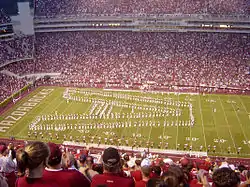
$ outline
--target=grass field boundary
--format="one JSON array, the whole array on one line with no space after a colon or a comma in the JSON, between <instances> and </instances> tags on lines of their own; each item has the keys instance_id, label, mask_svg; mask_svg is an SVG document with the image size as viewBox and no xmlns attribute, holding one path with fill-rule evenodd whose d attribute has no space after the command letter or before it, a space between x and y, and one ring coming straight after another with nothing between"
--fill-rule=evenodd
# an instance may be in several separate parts
<instances>
[{"instance_id":1,"label":"grass field boundary","mask_svg":"<svg viewBox=\"0 0 250 187\"><path fill-rule=\"evenodd\" d=\"M10 96L2 102L0 104L0 115L4 115L5 113L6 112L13 106L17 104L27 96L33 92L38 88L40 87L31 88L29 91L29 88L31 84L25 86L24 87L15 93ZM11 102L12 97L14 97L18 94L20 94L18 93L22 92L20 96L20 100L19 98L15 103Z\"/></svg>"},{"instance_id":2,"label":"grass field boundary","mask_svg":"<svg viewBox=\"0 0 250 187\"><path fill-rule=\"evenodd\" d=\"M191 151L183 151L171 149L158 149L142 147L138 148L130 146L119 146L104 144L97 144L87 143L89 144L83 143L78 143L67 141L65 141L61 144L66 146L68 145L73 146L77 146L90 148L93 147L105 149L109 147L114 147L120 150L129 151L133 151L144 152L144 150L150 150L150 153L167 154L185 155L195 156L202 157L208 157L207 152Z\"/></svg>"},{"instance_id":3,"label":"grass field boundary","mask_svg":"<svg viewBox=\"0 0 250 187\"><path fill-rule=\"evenodd\" d=\"M130 92L145 93L149 93L154 94L152 93L158 94L162 93L169 94L175 94L186 95L184 94L189 95L198 95L201 93L193 92L176 92L160 91L152 91L136 90L131 90L123 89L125 90L121 89L110 89L104 88L103 91L109 91L124 92Z\"/></svg>"}]
</instances>

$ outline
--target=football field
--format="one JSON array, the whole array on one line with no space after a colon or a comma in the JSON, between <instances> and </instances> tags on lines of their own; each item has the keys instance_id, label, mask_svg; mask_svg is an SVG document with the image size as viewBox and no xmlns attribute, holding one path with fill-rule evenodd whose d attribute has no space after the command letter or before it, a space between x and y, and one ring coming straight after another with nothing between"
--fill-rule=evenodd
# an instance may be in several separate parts
<instances>
[{"instance_id":1,"label":"football field","mask_svg":"<svg viewBox=\"0 0 250 187\"><path fill-rule=\"evenodd\" d=\"M208 155L220 155L236 157L250 157L250 96L232 95L219 95L201 94L149 92L74 88L56 87L39 87L18 102L0 117L0 137L7 137L13 136L17 139L38 140L60 142L67 140L105 144L147 147L161 149L171 149L199 151L205 151L209 150Z\"/></svg>"}]
</instances>

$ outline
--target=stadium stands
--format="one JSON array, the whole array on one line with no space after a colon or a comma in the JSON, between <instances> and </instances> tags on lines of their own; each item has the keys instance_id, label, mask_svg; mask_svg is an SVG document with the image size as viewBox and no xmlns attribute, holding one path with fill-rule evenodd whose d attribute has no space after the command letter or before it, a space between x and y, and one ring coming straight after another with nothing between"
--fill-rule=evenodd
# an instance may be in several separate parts
<instances>
[{"instance_id":1,"label":"stadium stands","mask_svg":"<svg viewBox=\"0 0 250 187\"><path fill-rule=\"evenodd\" d=\"M27 84L25 80L23 79L19 79L15 77L0 73L0 102L4 101L5 99L9 97L14 93L18 91L22 88Z\"/></svg>"},{"instance_id":2,"label":"stadium stands","mask_svg":"<svg viewBox=\"0 0 250 187\"><path fill-rule=\"evenodd\" d=\"M85 32L37 33L34 52L34 37L15 38L11 40L0 41L0 66L6 64L1 70L7 70L17 75L24 75L40 73L62 73L57 79L37 83L46 84L56 84L93 87L98 87L98 82L103 86L109 83L114 83L123 89L128 85L152 84L159 88L164 85L173 86L209 87L218 88L233 88L241 90L249 89L249 35L245 34L211 33L178 33L104 32ZM84 186L101 186L105 183L107 187L119 186L124 187L141 186L145 187L149 183L153 186L160 184L164 186L229 186L246 186L250 184L249 159L206 157L195 157L190 155L152 154L149 149L142 152L123 150L96 148L89 148L62 144L57 146L40 142L28 142L20 140L11 140L1 139L0 148L0 185L4 186L7 181L10 187L29 186L31 182L35 186L72 186L76 187L80 184ZM139 0L133 1L81 0L67 1L35 0L35 13L37 17L80 16L87 14L107 14L111 15L134 14L194 14L249 15L249 10L247 0L194 0L171 0L167 1ZM0 103L27 84L26 79L0 73ZM0 24L10 22L9 18L0 9ZM94 162L91 168L87 167L87 156L91 156ZM20 177L15 185L13 181L13 167L16 174ZM90 169L95 174L89 178ZM50 161L45 169L45 160ZM14 146L5 146L11 142ZM82 173L78 172L80 166ZM18 178L14 174L14 179Z\"/></svg>"},{"instance_id":3,"label":"stadium stands","mask_svg":"<svg viewBox=\"0 0 250 187\"><path fill-rule=\"evenodd\" d=\"M62 73L61 78L66 81L77 80L85 80L85 82L118 82L123 88L125 84L138 84L150 82L155 82L159 85L167 84L178 85L200 86L202 85L214 87L235 87L242 89L249 87L247 76L248 76L249 68L247 64L248 36L243 34L197 33L143 33L121 32L67 32L63 33L36 34L36 62L30 61L10 64L4 68L10 71L19 74L37 73L46 72L44 73L55 72Z\"/></svg>"},{"instance_id":4,"label":"stadium stands","mask_svg":"<svg viewBox=\"0 0 250 187\"><path fill-rule=\"evenodd\" d=\"M36 0L35 5L35 13L37 17L42 16L46 17L71 16L83 16L86 14L108 14L112 15L133 14L137 15L142 14L221 14L249 14L248 4L247 0L229 0L225 1L221 0L198 0L194 1L190 0L161 0L157 1L147 0L141 0L129 1L125 0L119 1L97 0L79 0L71 1L63 0L59 2L55 1L45 0Z\"/></svg>"},{"instance_id":5,"label":"stadium stands","mask_svg":"<svg viewBox=\"0 0 250 187\"><path fill-rule=\"evenodd\" d=\"M96 186L105 184L110 187L115 186L108 183L112 180L114 184L123 181L120 185L125 187L129 186L141 186L146 187L147 183L157 183L168 184L172 181L191 187L198 186L213 186L218 187L222 184L229 186L237 186L241 183L240 187L249 185L249 177L248 166L242 164L240 160L233 162L229 159L225 158L202 158L185 156L174 159L165 155L153 155L148 152L140 153L130 153L123 150L117 152L116 148L108 148L104 150L94 150L81 147L74 148L63 145L56 145L49 142L50 156L48 154L48 149L44 143L38 142L26 142L15 140L2 139L0 145L0 163L8 163L3 166L4 175L9 176L7 172L14 163L15 156L17 153L17 170L20 177L17 182L19 186L24 183L27 187L29 178L36 174L39 175L38 180L35 180L33 185L41 182L46 186L45 184L53 186L61 185L63 180L65 186L77 186L76 181L82 180L87 187L89 185L86 178L91 182L91 186ZM33 172L34 166L42 162L48 156L48 168L39 167ZM89 169L87 165L90 158L93 158L94 163ZM89 178L89 170L93 170L94 176ZM75 173L79 169L86 172L85 176L79 172ZM35 153L40 156L33 159ZM69 165L68 164L75 162L75 166ZM24 177L24 169L28 169ZM26 157L29 162L24 162ZM172 180L166 180L169 176ZM38 147L32 150L31 147ZM10 150L11 154L7 154ZM4 146L9 144L9 146Z\"/></svg>"},{"instance_id":6,"label":"stadium stands","mask_svg":"<svg viewBox=\"0 0 250 187\"><path fill-rule=\"evenodd\" d=\"M13 61L19 61L26 58L33 58L33 49L34 43L33 39L35 39L31 36L26 36L24 37L11 39L9 40L4 40L0 41L0 65L2 65L8 62Z\"/></svg>"}]
</instances>

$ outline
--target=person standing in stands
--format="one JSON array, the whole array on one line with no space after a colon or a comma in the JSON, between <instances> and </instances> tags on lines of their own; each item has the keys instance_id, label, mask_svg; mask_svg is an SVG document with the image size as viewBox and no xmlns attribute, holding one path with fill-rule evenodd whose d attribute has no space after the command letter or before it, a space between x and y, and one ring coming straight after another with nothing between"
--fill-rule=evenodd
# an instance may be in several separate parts
<instances>
[{"instance_id":1,"label":"person standing in stands","mask_svg":"<svg viewBox=\"0 0 250 187\"><path fill-rule=\"evenodd\" d=\"M48 146L45 143L41 142L34 142L27 145L26 145L24 149L22 148L17 150L17 157L18 175L19 177L16 182L16 187L60 187L54 181L50 180L45 180L43 177L43 171L50 153Z\"/></svg>"},{"instance_id":2,"label":"person standing in stands","mask_svg":"<svg viewBox=\"0 0 250 187\"><path fill-rule=\"evenodd\" d=\"M142 176L142 180L136 182L136 183L135 187L146 187L147 185L147 183L150 178L151 169L150 166L143 166L142 168L141 166Z\"/></svg>"},{"instance_id":3,"label":"person standing in stands","mask_svg":"<svg viewBox=\"0 0 250 187\"><path fill-rule=\"evenodd\" d=\"M72 154L68 152L64 152L62 155L62 166L67 172L67 174L68 178L72 178L72 180L73 186L77 186L78 187L80 183L81 185L82 186L86 187L90 186L90 183L88 179L78 170L77 171L76 165L76 161L73 155L74 154Z\"/></svg>"},{"instance_id":4,"label":"person standing in stands","mask_svg":"<svg viewBox=\"0 0 250 187\"><path fill-rule=\"evenodd\" d=\"M134 181L132 178L126 177L124 176L121 165L121 161L120 156L117 149L110 147L106 149L105 148L103 155L102 160L103 158L103 164L104 172L105 173L96 175L92 178L91 187L98 187L102 186L109 187L134 187L135 185Z\"/></svg>"},{"instance_id":5,"label":"person standing in stands","mask_svg":"<svg viewBox=\"0 0 250 187\"><path fill-rule=\"evenodd\" d=\"M92 169L93 167L94 162L94 158L91 156L87 156L84 154L82 154L79 159L79 166L80 164L79 171L90 181L92 181L92 178L96 175L99 173L97 172Z\"/></svg>"},{"instance_id":6,"label":"person standing in stands","mask_svg":"<svg viewBox=\"0 0 250 187\"><path fill-rule=\"evenodd\" d=\"M7 182L9 187L15 187L16 178L15 171L16 167L16 163L13 160L15 156L14 155L13 150L10 150L10 153L8 148L4 143L0 143L0 174L8 180L6 180Z\"/></svg>"},{"instance_id":7,"label":"person standing in stands","mask_svg":"<svg viewBox=\"0 0 250 187\"><path fill-rule=\"evenodd\" d=\"M61 163L62 161L62 153L60 149L56 144L52 143L48 143L49 148L51 153L49 158L47 167L45 168L43 174L43 178L47 180L54 180L59 186L68 187L78 187L80 183L82 187L89 187L90 185L90 183L79 171L75 170L64 170Z\"/></svg>"}]
</instances>

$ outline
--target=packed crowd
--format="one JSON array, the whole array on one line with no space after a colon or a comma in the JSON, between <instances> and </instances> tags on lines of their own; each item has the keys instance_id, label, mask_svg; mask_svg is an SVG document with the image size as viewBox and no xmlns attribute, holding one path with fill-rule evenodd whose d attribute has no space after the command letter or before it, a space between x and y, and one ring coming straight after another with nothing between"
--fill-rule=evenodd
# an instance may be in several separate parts
<instances>
[{"instance_id":1,"label":"packed crowd","mask_svg":"<svg viewBox=\"0 0 250 187\"><path fill-rule=\"evenodd\" d=\"M246 0L229 0L225 1L221 0L198 0L194 1L190 0L161 0L157 1L147 0L141 0L129 1L125 0L119 1L97 0L79 0L71 1L63 0L58 3L53 1L47 0L36 0L35 5L35 13L37 17L42 16L50 17L67 15L84 16L84 14L108 14L112 15L127 14L187 14L249 14L249 2Z\"/></svg>"},{"instance_id":2,"label":"packed crowd","mask_svg":"<svg viewBox=\"0 0 250 187\"><path fill-rule=\"evenodd\" d=\"M211 186L218 187L247 187L250 183L250 171L243 165L236 165L232 164L225 158L219 161L213 161L209 158L204 159L200 158L192 159L188 157L184 157L175 162L171 158L152 155L147 152L140 154L129 154L126 152L122 152L112 147L106 148L102 153L94 154L85 148L74 154L69 150L63 146L59 146L53 143L46 144L42 142L31 142L24 145L19 145L15 146L11 143L7 146L3 141L0 145L0 181L1 187L29 187L27 186L37 187L44 186L57 187L61 186L68 187L75 187L84 186L99 187L103 186L108 187L178 187L182 186L191 187L207 187Z\"/></svg>"},{"instance_id":3,"label":"packed crowd","mask_svg":"<svg viewBox=\"0 0 250 187\"><path fill-rule=\"evenodd\" d=\"M33 57L33 53L34 39L32 36L25 36L27 37L16 38L8 40L1 40L0 43L0 65L10 61L19 61L20 59L31 58Z\"/></svg>"},{"instance_id":4,"label":"packed crowd","mask_svg":"<svg viewBox=\"0 0 250 187\"><path fill-rule=\"evenodd\" d=\"M1 73L0 74L0 103L5 100L5 99L9 97L14 93L15 93L25 86L27 84L25 80L21 79L17 79L16 77L11 76Z\"/></svg>"},{"instance_id":5,"label":"packed crowd","mask_svg":"<svg viewBox=\"0 0 250 187\"><path fill-rule=\"evenodd\" d=\"M249 88L249 67L247 63L249 47L248 42L249 36L241 34L211 33L143 33L121 32L67 32L63 33L45 33L36 35L36 57L35 62L29 61L11 64L5 67L9 71L20 74L24 74L46 72L56 72L61 73L61 82L69 82L77 80L84 83L95 82L109 82L118 83L121 85L127 85L143 83L152 83L160 85L182 85L195 86L230 87Z\"/></svg>"},{"instance_id":6,"label":"packed crowd","mask_svg":"<svg viewBox=\"0 0 250 187\"><path fill-rule=\"evenodd\" d=\"M0 8L0 26L1 24L10 23L11 21L10 17L6 14L5 14L4 10Z\"/></svg>"}]
</instances>

